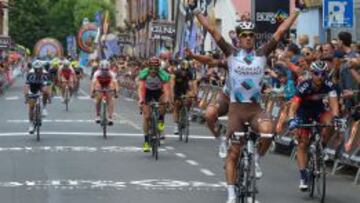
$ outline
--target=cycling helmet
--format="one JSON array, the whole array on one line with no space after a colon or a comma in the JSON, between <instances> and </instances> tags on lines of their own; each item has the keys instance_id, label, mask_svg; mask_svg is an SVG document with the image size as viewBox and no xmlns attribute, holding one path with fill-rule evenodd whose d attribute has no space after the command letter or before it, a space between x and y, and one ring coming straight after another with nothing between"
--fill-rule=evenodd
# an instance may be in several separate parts
<instances>
[{"instance_id":1,"label":"cycling helmet","mask_svg":"<svg viewBox=\"0 0 360 203\"><path fill-rule=\"evenodd\" d=\"M326 62L318 60L318 61L313 62L310 67L311 72L312 71L319 72L323 72L327 71L328 67Z\"/></svg>"},{"instance_id":2,"label":"cycling helmet","mask_svg":"<svg viewBox=\"0 0 360 203\"><path fill-rule=\"evenodd\" d=\"M250 21L241 21L236 28L236 32L238 35L242 33L243 32L247 31L250 32L254 32L255 28L255 24Z\"/></svg>"},{"instance_id":3,"label":"cycling helmet","mask_svg":"<svg viewBox=\"0 0 360 203\"><path fill-rule=\"evenodd\" d=\"M74 60L74 61L71 62L71 66L74 68L76 68L80 65L79 64L78 62Z\"/></svg>"},{"instance_id":4,"label":"cycling helmet","mask_svg":"<svg viewBox=\"0 0 360 203\"><path fill-rule=\"evenodd\" d=\"M160 66L161 64L159 58L155 57L154 57L150 58L150 59L148 63L149 66Z\"/></svg>"},{"instance_id":5,"label":"cycling helmet","mask_svg":"<svg viewBox=\"0 0 360 203\"><path fill-rule=\"evenodd\" d=\"M64 58L63 63L65 66L69 66L71 63L69 60L65 59Z\"/></svg>"},{"instance_id":6,"label":"cycling helmet","mask_svg":"<svg viewBox=\"0 0 360 203\"><path fill-rule=\"evenodd\" d=\"M32 64L33 69L39 69L43 68L43 65L41 61L37 60L35 60Z\"/></svg>"},{"instance_id":7,"label":"cycling helmet","mask_svg":"<svg viewBox=\"0 0 360 203\"><path fill-rule=\"evenodd\" d=\"M110 64L109 61L105 60L101 60L103 61L100 61L100 69L106 70L110 68Z\"/></svg>"}]
</instances>

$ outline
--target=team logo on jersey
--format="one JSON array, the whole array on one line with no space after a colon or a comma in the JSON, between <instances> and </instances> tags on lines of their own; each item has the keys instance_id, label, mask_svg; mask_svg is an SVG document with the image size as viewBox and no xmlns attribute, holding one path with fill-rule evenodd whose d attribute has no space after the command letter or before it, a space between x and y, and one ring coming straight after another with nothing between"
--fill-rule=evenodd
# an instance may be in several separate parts
<instances>
[{"instance_id":1,"label":"team logo on jersey","mask_svg":"<svg viewBox=\"0 0 360 203\"><path fill-rule=\"evenodd\" d=\"M254 82L252 81L254 80L248 79L246 80L245 81L241 83L242 87L243 87L247 90L249 90L255 86Z\"/></svg>"},{"instance_id":2,"label":"team logo on jersey","mask_svg":"<svg viewBox=\"0 0 360 203\"><path fill-rule=\"evenodd\" d=\"M245 56L243 60L249 65L253 62L254 58L254 55L252 54L247 54L249 55Z\"/></svg>"}]
</instances>

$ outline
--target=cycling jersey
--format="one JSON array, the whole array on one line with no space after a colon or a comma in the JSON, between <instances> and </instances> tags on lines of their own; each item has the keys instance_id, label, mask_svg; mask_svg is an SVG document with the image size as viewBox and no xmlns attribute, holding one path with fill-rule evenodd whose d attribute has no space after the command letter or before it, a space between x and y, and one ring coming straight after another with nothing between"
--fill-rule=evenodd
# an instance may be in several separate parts
<instances>
[{"instance_id":1,"label":"cycling jersey","mask_svg":"<svg viewBox=\"0 0 360 203\"><path fill-rule=\"evenodd\" d=\"M42 88L48 84L48 80L49 80L46 74L43 73L39 75L37 74L32 70L32 72L31 70L27 76L26 80L26 84L29 85L31 94L34 94L38 93Z\"/></svg>"},{"instance_id":2,"label":"cycling jersey","mask_svg":"<svg viewBox=\"0 0 360 203\"><path fill-rule=\"evenodd\" d=\"M70 68L61 68L59 69L60 73L60 75L63 79L68 80L70 80L70 77L73 75L75 75L75 71L73 69L69 67Z\"/></svg>"},{"instance_id":3,"label":"cycling jersey","mask_svg":"<svg viewBox=\"0 0 360 203\"><path fill-rule=\"evenodd\" d=\"M94 74L93 81L95 81L99 82L100 86L103 88L108 88L113 80L117 79L116 78L115 74L112 71L108 70L97 70Z\"/></svg>"},{"instance_id":4,"label":"cycling jersey","mask_svg":"<svg viewBox=\"0 0 360 203\"><path fill-rule=\"evenodd\" d=\"M269 42L259 49L255 50L236 49L230 45L222 38L219 43L219 45L222 49L227 57L227 60L229 75L228 74L229 80L227 82L230 93L230 102L249 103L258 103L260 99L261 88L261 84L264 76L264 72L267 60L267 56L276 48L277 42L274 38L271 38Z\"/></svg>"},{"instance_id":5,"label":"cycling jersey","mask_svg":"<svg viewBox=\"0 0 360 203\"><path fill-rule=\"evenodd\" d=\"M176 70L174 74L175 76L175 80L174 91L175 97L180 97L183 95L185 95L190 88L189 81L193 80L193 73L188 69L189 70L184 70L178 69L180 70Z\"/></svg>"},{"instance_id":6,"label":"cycling jersey","mask_svg":"<svg viewBox=\"0 0 360 203\"><path fill-rule=\"evenodd\" d=\"M156 76L155 77L151 77L149 68L146 68L140 72L139 75L139 79L145 81L146 87L147 90L151 90L153 91L162 89L162 84L167 82L170 80L170 76L165 70L161 69L158 71Z\"/></svg>"},{"instance_id":7,"label":"cycling jersey","mask_svg":"<svg viewBox=\"0 0 360 203\"><path fill-rule=\"evenodd\" d=\"M318 89L317 90L312 81L313 80L307 80L299 84L298 88L297 86L297 91L294 98L293 98L295 102L299 102L300 106L297 113L298 117L303 118L312 118L317 119L317 118L320 114L321 113L325 111L325 106L323 102L323 99L324 95L328 95L330 97L336 97L337 95L334 84L328 79L325 79L324 84Z\"/></svg>"}]
</instances>

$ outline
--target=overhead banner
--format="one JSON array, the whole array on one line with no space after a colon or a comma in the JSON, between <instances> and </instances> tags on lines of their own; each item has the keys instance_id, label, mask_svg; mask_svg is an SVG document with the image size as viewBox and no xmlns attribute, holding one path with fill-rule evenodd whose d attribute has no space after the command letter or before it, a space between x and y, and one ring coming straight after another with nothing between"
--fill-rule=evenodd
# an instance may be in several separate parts
<instances>
[{"instance_id":1,"label":"overhead banner","mask_svg":"<svg viewBox=\"0 0 360 203\"><path fill-rule=\"evenodd\" d=\"M289 0L271 0L271 4L268 0L256 0L255 6L255 10L256 36L257 40L256 44L256 48L267 42L275 32L280 24L289 17L289 10L290 4Z\"/></svg>"},{"instance_id":2,"label":"overhead banner","mask_svg":"<svg viewBox=\"0 0 360 203\"><path fill-rule=\"evenodd\" d=\"M87 23L81 27L77 36L77 43L80 49L85 52L90 53L91 53L94 51L95 47L95 43L98 33L98 28L95 24L91 23Z\"/></svg>"},{"instance_id":3,"label":"overhead banner","mask_svg":"<svg viewBox=\"0 0 360 203\"><path fill-rule=\"evenodd\" d=\"M354 4L353 0L324 0L323 9L323 27L326 28L352 28L354 23L353 24L354 18Z\"/></svg>"},{"instance_id":4,"label":"overhead banner","mask_svg":"<svg viewBox=\"0 0 360 203\"><path fill-rule=\"evenodd\" d=\"M40 40L35 44L34 51L34 55L44 60L49 60L55 57L62 57L63 55L63 48L61 44L58 40L51 38L45 38Z\"/></svg>"},{"instance_id":5,"label":"overhead banner","mask_svg":"<svg viewBox=\"0 0 360 203\"><path fill-rule=\"evenodd\" d=\"M150 34L152 39L163 39L174 40L175 38L176 29L175 28L175 23L170 21L154 21L151 23L151 27Z\"/></svg>"}]
</instances>

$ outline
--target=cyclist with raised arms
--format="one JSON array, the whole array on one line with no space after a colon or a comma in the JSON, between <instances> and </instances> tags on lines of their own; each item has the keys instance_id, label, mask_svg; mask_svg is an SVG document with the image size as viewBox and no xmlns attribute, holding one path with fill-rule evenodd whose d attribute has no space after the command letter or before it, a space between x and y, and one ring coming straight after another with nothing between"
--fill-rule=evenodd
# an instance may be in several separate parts
<instances>
[{"instance_id":1,"label":"cyclist with raised arms","mask_svg":"<svg viewBox=\"0 0 360 203\"><path fill-rule=\"evenodd\" d=\"M284 21L266 44L261 48L257 50L254 48L255 44L255 35L254 31L255 25L251 22L242 22L236 29L236 33L239 37L241 49L235 49L232 45L228 44L215 27L211 26L205 16L201 14L197 1L191 1L190 6L199 21L212 36L219 47L224 53L227 58L228 69L229 73L228 79L230 84L230 101L228 117L229 117L228 128L226 135L229 139L235 132L240 132L244 131L244 123L249 122L252 129L256 132L262 134L269 134L273 133L273 124L270 117L262 109L259 102L261 91L261 83L263 78L268 55L275 49L278 43L294 22L300 12L292 12L289 18ZM236 168L241 149L241 144L234 144L229 148L229 152L226 159L225 168L225 174L227 183L228 195L227 203L236 203L235 189L236 173ZM262 174L258 163L259 157L265 154L270 145L271 141L267 140L261 140L258 150L259 155L255 156L256 176L260 178Z\"/></svg>"},{"instance_id":2,"label":"cyclist with raised arms","mask_svg":"<svg viewBox=\"0 0 360 203\"><path fill-rule=\"evenodd\" d=\"M162 103L166 105L170 103L171 90L170 85L170 77L168 73L164 69L160 69L160 60L156 57L152 57L148 62L148 67L143 69L139 74L139 87L138 91L139 101L139 105L142 109L143 123L144 138L143 151L146 152L150 152L150 146L149 131L151 119L151 109L149 103L153 101ZM166 112L165 106L161 104L160 108L159 125L163 125L160 123L164 123L164 116Z\"/></svg>"}]
</instances>

